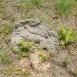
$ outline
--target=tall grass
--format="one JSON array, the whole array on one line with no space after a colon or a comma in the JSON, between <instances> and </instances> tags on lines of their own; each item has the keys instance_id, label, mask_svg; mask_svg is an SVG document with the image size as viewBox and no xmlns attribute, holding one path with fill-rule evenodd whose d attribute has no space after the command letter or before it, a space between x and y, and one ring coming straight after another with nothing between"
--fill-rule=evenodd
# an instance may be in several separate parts
<instances>
[{"instance_id":1,"label":"tall grass","mask_svg":"<svg viewBox=\"0 0 77 77\"><path fill-rule=\"evenodd\" d=\"M72 6L72 0L56 0L56 8L58 12L58 14L62 15L68 12L68 11Z\"/></svg>"}]
</instances>

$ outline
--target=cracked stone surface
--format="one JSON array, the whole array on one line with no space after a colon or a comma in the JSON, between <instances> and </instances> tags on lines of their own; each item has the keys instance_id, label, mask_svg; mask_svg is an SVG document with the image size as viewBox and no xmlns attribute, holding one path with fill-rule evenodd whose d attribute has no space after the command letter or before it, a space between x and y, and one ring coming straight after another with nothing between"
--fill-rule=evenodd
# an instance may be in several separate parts
<instances>
[{"instance_id":1,"label":"cracked stone surface","mask_svg":"<svg viewBox=\"0 0 77 77\"><path fill-rule=\"evenodd\" d=\"M50 51L58 52L59 48L58 41L58 35L53 29L52 30L50 26L44 23L40 20L36 19L28 19L23 21L22 21L16 24L14 30L12 34L12 40L11 40L13 45L16 47L16 45L17 47L19 43L18 42L19 39L28 40L34 42L34 43L38 44L39 47L46 49Z\"/></svg>"}]
</instances>

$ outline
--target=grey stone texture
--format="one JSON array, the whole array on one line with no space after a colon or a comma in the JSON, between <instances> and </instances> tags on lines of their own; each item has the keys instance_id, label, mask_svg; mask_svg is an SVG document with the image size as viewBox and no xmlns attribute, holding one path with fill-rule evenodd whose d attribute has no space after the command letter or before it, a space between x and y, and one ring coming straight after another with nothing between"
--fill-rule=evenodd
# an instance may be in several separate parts
<instances>
[{"instance_id":1,"label":"grey stone texture","mask_svg":"<svg viewBox=\"0 0 77 77\"><path fill-rule=\"evenodd\" d=\"M12 34L12 40L11 40L13 45L16 47L16 45L17 47L19 43L18 42L19 39L28 40L33 42L39 45L37 46L47 50L52 51L58 52L59 48L58 36L57 32L54 31L50 26L38 19L28 19L23 21L22 21L16 24L14 30Z\"/></svg>"}]
</instances>

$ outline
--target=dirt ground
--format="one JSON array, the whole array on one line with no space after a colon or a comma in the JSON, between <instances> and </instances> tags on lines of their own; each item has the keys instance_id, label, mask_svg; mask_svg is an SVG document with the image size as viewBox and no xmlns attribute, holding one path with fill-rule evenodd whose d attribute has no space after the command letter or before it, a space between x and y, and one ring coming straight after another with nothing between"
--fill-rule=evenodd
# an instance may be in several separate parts
<instances>
[{"instance_id":1,"label":"dirt ground","mask_svg":"<svg viewBox=\"0 0 77 77\"><path fill-rule=\"evenodd\" d=\"M21 2L19 1L27 1L25 0L0 0L0 4L4 5L3 6L3 8L4 9L0 10L1 14L0 12L0 53L6 52L13 60L12 64L9 65L3 64L0 63L0 77L77 77L77 41L71 45L70 45L65 49L60 48L60 50L58 54L56 54L52 57L50 57L50 58L47 62L43 63L40 64L39 67L37 67L38 63L39 59L38 61L38 57L35 49L33 53L29 53L31 54L30 57L31 58L35 59L36 58L35 62L33 62L34 64L34 66L32 66L29 60L29 58L22 58L16 54L14 54L10 48L11 36L12 32L8 33L10 34L3 35L3 33L1 33L1 31L5 26L6 23L11 23L15 24L20 21L23 20L27 19L28 18L35 18L35 17L40 19L48 24L54 29L57 33L61 27L61 26L72 27L77 33L77 7L72 8L68 13L68 14L61 16L58 15L55 8L55 0L41 0L43 1L40 7L30 7L29 5L25 6L25 7L20 4ZM22 74L22 73L25 69L30 71L31 74L27 76ZM67 62L69 64L65 65L63 64L63 62ZM34 69L35 66L38 69ZM5 9L4 7L5 5ZM47 71L44 71L45 70Z\"/></svg>"}]
</instances>

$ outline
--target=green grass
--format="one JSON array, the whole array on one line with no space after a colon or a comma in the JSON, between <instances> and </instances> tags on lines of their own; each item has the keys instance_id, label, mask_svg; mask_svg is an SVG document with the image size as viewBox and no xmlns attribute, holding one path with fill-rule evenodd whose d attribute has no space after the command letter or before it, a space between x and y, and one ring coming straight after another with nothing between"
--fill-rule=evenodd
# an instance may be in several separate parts
<instances>
[{"instance_id":1,"label":"green grass","mask_svg":"<svg viewBox=\"0 0 77 77\"><path fill-rule=\"evenodd\" d=\"M39 7L41 4L41 0L31 0L29 1L33 4L32 5Z\"/></svg>"},{"instance_id":2,"label":"green grass","mask_svg":"<svg viewBox=\"0 0 77 77\"><path fill-rule=\"evenodd\" d=\"M26 19L35 18L35 15L34 14L30 12L31 13L26 14L22 13L21 16L22 19Z\"/></svg>"},{"instance_id":3,"label":"green grass","mask_svg":"<svg viewBox=\"0 0 77 77\"><path fill-rule=\"evenodd\" d=\"M69 63L67 56L66 58L64 58L63 62L62 60L62 64L65 68Z\"/></svg>"},{"instance_id":4,"label":"green grass","mask_svg":"<svg viewBox=\"0 0 77 77\"><path fill-rule=\"evenodd\" d=\"M29 55L29 51L36 46L34 44L33 42L25 41L20 39L19 41L19 45L18 49L16 48L12 48L12 51L17 54L21 56L22 57L28 57Z\"/></svg>"},{"instance_id":5,"label":"green grass","mask_svg":"<svg viewBox=\"0 0 77 77\"><path fill-rule=\"evenodd\" d=\"M11 21L10 23L6 23L1 26L3 26L1 30L0 28L0 33L1 33L5 36L11 32L13 31L14 25Z\"/></svg>"},{"instance_id":6,"label":"green grass","mask_svg":"<svg viewBox=\"0 0 77 77\"><path fill-rule=\"evenodd\" d=\"M3 64L7 64L5 65L10 64L13 62L13 61L11 57L9 57L11 56L6 53L1 53L0 56L0 63Z\"/></svg>"},{"instance_id":7,"label":"green grass","mask_svg":"<svg viewBox=\"0 0 77 77\"><path fill-rule=\"evenodd\" d=\"M72 0L56 0L56 7L58 14L62 15L66 13L71 9L72 5Z\"/></svg>"},{"instance_id":8,"label":"green grass","mask_svg":"<svg viewBox=\"0 0 77 77\"><path fill-rule=\"evenodd\" d=\"M0 3L0 14L4 14L6 12L5 7L6 6L2 3Z\"/></svg>"},{"instance_id":9,"label":"green grass","mask_svg":"<svg viewBox=\"0 0 77 77\"><path fill-rule=\"evenodd\" d=\"M62 27L59 32L60 39L60 43L64 48L68 45L76 41L77 37L77 35L72 28L70 28Z\"/></svg>"},{"instance_id":10,"label":"green grass","mask_svg":"<svg viewBox=\"0 0 77 77\"><path fill-rule=\"evenodd\" d=\"M4 73L4 74L8 76L12 74L12 70L13 69L9 68L5 70Z\"/></svg>"},{"instance_id":11,"label":"green grass","mask_svg":"<svg viewBox=\"0 0 77 77\"><path fill-rule=\"evenodd\" d=\"M30 71L28 70L24 70L26 71L22 71L22 75L26 76L30 75Z\"/></svg>"},{"instance_id":12,"label":"green grass","mask_svg":"<svg viewBox=\"0 0 77 77\"><path fill-rule=\"evenodd\" d=\"M48 60L49 59L45 56L42 56L41 58L41 62L44 62Z\"/></svg>"}]
</instances>

